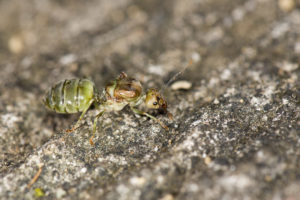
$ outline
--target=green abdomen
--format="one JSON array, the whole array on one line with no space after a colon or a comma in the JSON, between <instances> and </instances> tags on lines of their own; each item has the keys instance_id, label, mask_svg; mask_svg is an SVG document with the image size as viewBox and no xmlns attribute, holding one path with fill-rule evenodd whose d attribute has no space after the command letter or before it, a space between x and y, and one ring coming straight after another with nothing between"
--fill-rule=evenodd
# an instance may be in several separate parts
<instances>
[{"instance_id":1,"label":"green abdomen","mask_svg":"<svg viewBox=\"0 0 300 200\"><path fill-rule=\"evenodd\" d=\"M56 112L61 113L74 113L81 112L87 108L90 104L90 102L94 97L94 83L87 79L72 79L66 80L60 82L55 85L48 91L44 100L45 105L50 109Z\"/></svg>"}]
</instances>

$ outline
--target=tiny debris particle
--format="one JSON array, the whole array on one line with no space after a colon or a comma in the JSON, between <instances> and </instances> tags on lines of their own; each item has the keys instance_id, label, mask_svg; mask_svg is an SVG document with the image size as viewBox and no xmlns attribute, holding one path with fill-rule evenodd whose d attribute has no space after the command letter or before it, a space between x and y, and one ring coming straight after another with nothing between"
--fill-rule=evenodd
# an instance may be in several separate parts
<instances>
[{"instance_id":1,"label":"tiny debris particle","mask_svg":"<svg viewBox=\"0 0 300 200\"><path fill-rule=\"evenodd\" d=\"M28 184L27 183L27 188L29 188L36 182L40 175L42 171L43 165L44 164L40 164L38 171Z\"/></svg>"},{"instance_id":2,"label":"tiny debris particle","mask_svg":"<svg viewBox=\"0 0 300 200\"><path fill-rule=\"evenodd\" d=\"M295 5L295 1L293 0L279 0L278 3L279 8L283 11L286 12L288 12L294 9Z\"/></svg>"},{"instance_id":3,"label":"tiny debris particle","mask_svg":"<svg viewBox=\"0 0 300 200\"><path fill-rule=\"evenodd\" d=\"M171 85L171 89L174 90L178 90L182 89L187 90L191 88L192 87L192 83L188 81L183 80L181 81L177 81Z\"/></svg>"},{"instance_id":4,"label":"tiny debris particle","mask_svg":"<svg viewBox=\"0 0 300 200\"><path fill-rule=\"evenodd\" d=\"M43 190L44 189L39 188L35 188L34 190L34 194L36 198L39 198L45 196L45 194Z\"/></svg>"}]
</instances>

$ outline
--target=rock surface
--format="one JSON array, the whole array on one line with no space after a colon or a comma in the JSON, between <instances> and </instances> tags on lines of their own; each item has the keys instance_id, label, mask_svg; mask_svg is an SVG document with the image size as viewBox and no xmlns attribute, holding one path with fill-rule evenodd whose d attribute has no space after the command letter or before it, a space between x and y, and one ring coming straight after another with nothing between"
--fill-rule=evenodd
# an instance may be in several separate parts
<instances>
[{"instance_id":1,"label":"rock surface","mask_svg":"<svg viewBox=\"0 0 300 200\"><path fill-rule=\"evenodd\" d=\"M295 0L222 0L203 1L191 0L160 0L69 1L1 0L0 5L0 150L0 199L159 199L163 200L184 199L282 199L297 200L300 195L300 39L300 2ZM166 131L150 119L134 115L129 109L113 113L106 113L99 124L93 147L89 143L92 121L98 111L91 109L86 115L80 128L68 135L64 130L72 126L79 115L60 115L46 110L41 101L46 90L58 81L73 77L87 77L93 80L99 89L103 88L106 82L115 78L122 70L140 80L146 89L153 86L159 88L184 67L190 59L194 62L178 79L191 82L193 87L187 90L165 91L175 121L169 121L166 116L152 113L169 125L170 131ZM29 183L40 169L40 173L35 182Z\"/></svg>"}]
</instances>

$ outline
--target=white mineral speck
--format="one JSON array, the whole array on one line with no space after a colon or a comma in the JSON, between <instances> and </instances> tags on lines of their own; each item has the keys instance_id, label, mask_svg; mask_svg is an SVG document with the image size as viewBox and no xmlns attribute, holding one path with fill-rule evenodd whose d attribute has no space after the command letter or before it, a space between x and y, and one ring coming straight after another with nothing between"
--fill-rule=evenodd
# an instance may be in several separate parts
<instances>
[{"instance_id":1,"label":"white mineral speck","mask_svg":"<svg viewBox=\"0 0 300 200\"><path fill-rule=\"evenodd\" d=\"M144 185L144 184L146 181L147 180L143 177L133 177L130 179L130 183L135 186L140 186Z\"/></svg>"},{"instance_id":2,"label":"white mineral speck","mask_svg":"<svg viewBox=\"0 0 300 200\"><path fill-rule=\"evenodd\" d=\"M201 57L199 53L197 52L193 52L191 56L193 61L193 62L197 62L201 61Z\"/></svg>"},{"instance_id":3,"label":"white mineral speck","mask_svg":"<svg viewBox=\"0 0 300 200\"><path fill-rule=\"evenodd\" d=\"M129 188L122 184L117 187L117 192L122 195L126 195L129 191Z\"/></svg>"},{"instance_id":4,"label":"white mineral speck","mask_svg":"<svg viewBox=\"0 0 300 200\"><path fill-rule=\"evenodd\" d=\"M57 199L61 199L65 194L66 196L66 191L61 188L57 188L59 189L56 189L56 197Z\"/></svg>"},{"instance_id":5,"label":"white mineral speck","mask_svg":"<svg viewBox=\"0 0 300 200\"><path fill-rule=\"evenodd\" d=\"M197 192L199 190L199 186L197 184L193 183L188 185L188 190L191 192Z\"/></svg>"},{"instance_id":6,"label":"white mineral speck","mask_svg":"<svg viewBox=\"0 0 300 200\"><path fill-rule=\"evenodd\" d=\"M243 19L245 14L245 11L243 9L239 8L235 9L232 13L233 18L235 21L239 21Z\"/></svg>"},{"instance_id":7,"label":"white mineral speck","mask_svg":"<svg viewBox=\"0 0 300 200\"><path fill-rule=\"evenodd\" d=\"M284 99L286 98L282 99L282 101L284 105L288 104L289 100L288 102L288 99Z\"/></svg>"},{"instance_id":8,"label":"white mineral speck","mask_svg":"<svg viewBox=\"0 0 300 200\"><path fill-rule=\"evenodd\" d=\"M2 119L3 124L5 124L10 128L12 128L16 122L18 122L22 120L22 118L15 115L11 113L7 113L9 114L5 114L1 116L1 121Z\"/></svg>"},{"instance_id":9,"label":"white mineral speck","mask_svg":"<svg viewBox=\"0 0 300 200\"><path fill-rule=\"evenodd\" d=\"M159 176L158 175L156 179L158 184L162 184L164 181L164 177L160 175Z\"/></svg>"},{"instance_id":10,"label":"white mineral speck","mask_svg":"<svg viewBox=\"0 0 300 200\"><path fill-rule=\"evenodd\" d=\"M219 40L223 37L224 33L223 29L219 28L221 27L217 27L212 29L210 29L212 30L208 32L206 36L206 40L208 43L213 42Z\"/></svg>"},{"instance_id":11,"label":"white mineral speck","mask_svg":"<svg viewBox=\"0 0 300 200\"><path fill-rule=\"evenodd\" d=\"M291 72L297 69L299 66L297 63L291 63L286 61L280 64L278 64L278 67L283 70L287 72Z\"/></svg>"},{"instance_id":12,"label":"white mineral speck","mask_svg":"<svg viewBox=\"0 0 300 200\"><path fill-rule=\"evenodd\" d=\"M201 123L201 120L197 120L195 121L190 125L192 126L196 126Z\"/></svg>"},{"instance_id":13,"label":"white mineral speck","mask_svg":"<svg viewBox=\"0 0 300 200\"><path fill-rule=\"evenodd\" d=\"M266 122L268 119L269 118L265 115L262 117L262 121Z\"/></svg>"},{"instance_id":14,"label":"white mineral speck","mask_svg":"<svg viewBox=\"0 0 300 200\"><path fill-rule=\"evenodd\" d=\"M271 86L267 87L263 93L270 101L270 97L271 99L273 92L274 94L275 87L273 85L269 85Z\"/></svg>"},{"instance_id":15,"label":"white mineral speck","mask_svg":"<svg viewBox=\"0 0 300 200\"><path fill-rule=\"evenodd\" d=\"M209 87L213 87L219 83L220 82L219 79L218 79L214 77L212 77L209 82L208 85Z\"/></svg>"},{"instance_id":16,"label":"white mineral speck","mask_svg":"<svg viewBox=\"0 0 300 200\"><path fill-rule=\"evenodd\" d=\"M87 171L87 167L86 169L85 167L81 169L81 173L86 173Z\"/></svg>"},{"instance_id":17,"label":"white mineral speck","mask_svg":"<svg viewBox=\"0 0 300 200\"><path fill-rule=\"evenodd\" d=\"M215 104L219 104L219 100L217 99L218 98L214 99L213 103Z\"/></svg>"},{"instance_id":18,"label":"white mineral speck","mask_svg":"<svg viewBox=\"0 0 300 200\"><path fill-rule=\"evenodd\" d=\"M69 54L62 56L59 61L62 65L67 65L73 63L75 60L76 62L77 57L73 54Z\"/></svg>"},{"instance_id":19,"label":"white mineral speck","mask_svg":"<svg viewBox=\"0 0 300 200\"><path fill-rule=\"evenodd\" d=\"M296 42L294 48L294 50L296 54L300 54L300 41L298 42Z\"/></svg>"},{"instance_id":20,"label":"white mineral speck","mask_svg":"<svg viewBox=\"0 0 300 200\"><path fill-rule=\"evenodd\" d=\"M184 146L182 147L190 151L193 149L194 145L195 145L194 140L193 140L189 138L190 139L188 139L184 141L183 142L182 146Z\"/></svg>"},{"instance_id":21,"label":"white mineral speck","mask_svg":"<svg viewBox=\"0 0 300 200\"><path fill-rule=\"evenodd\" d=\"M271 33L272 37L274 38L278 38L282 36L290 30L290 25L287 23L280 23L282 24L277 24L279 25L275 26Z\"/></svg>"},{"instance_id":22,"label":"white mineral speck","mask_svg":"<svg viewBox=\"0 0 300 200\"><path fill-rule=\"evenodd\" d=\"M227 69L226 69L222 72L221 77L222 80L226 80L230 79L231 75L231 71Z\"/></svg>"},{"instance_id":23,"label":"white mineral speck","mask_svg":"<svg viewBox=\"0 0 300 200\"><path fill-rule=\"evenodd\" d=\"M253 184L252 180L248 177L244 175L231 175L226 177L224 177L219 180L220 184L225 188L230 191L235 191L237 189L241 190L242 189L252 186Z\"/></svg>"},{"instance_id":24,"label":"white mineral speck","mask_svg":"<svg viewBox=\"0 0 300 200\"><path fill-rule=\"evenodd\" d=\"M165 72L162 67L161 65L150 65L148 68L148 72L154 74L156 74L162 76L166 73Z\"/></svg>"},{"instance_id":25,"label":"white mineral speck","mask_svg":"<svg viewBox=\"0 0 300 200\"><path fill-rule=\"evenodd\" d=\"M256 97L252 97L250 101L250 103L258 108L261 103L260 99ZM260 110L259 108L258 110Z\"/></svg>"}]
</instances>

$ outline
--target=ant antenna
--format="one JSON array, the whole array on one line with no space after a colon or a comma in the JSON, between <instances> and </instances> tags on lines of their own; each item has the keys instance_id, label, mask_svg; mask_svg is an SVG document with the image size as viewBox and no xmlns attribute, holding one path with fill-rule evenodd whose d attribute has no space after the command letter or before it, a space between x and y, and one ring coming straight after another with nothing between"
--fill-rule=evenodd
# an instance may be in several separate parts
<instances>
[{"instance_id":1,"label":"ant antenna","mask_svg":"<svg viewBox=\"0 0 300 200\"><path fill-rule=\"evenodd\" d=\"M181 74L189 67L193 64L193 60L191 59L187 65L180 71L174 75L170 80L169 78L169 81L165 84L164 85L160 91L161 92L163 92L169 85L172 81L173 81Z\"/></svg>"}]
</instances>

